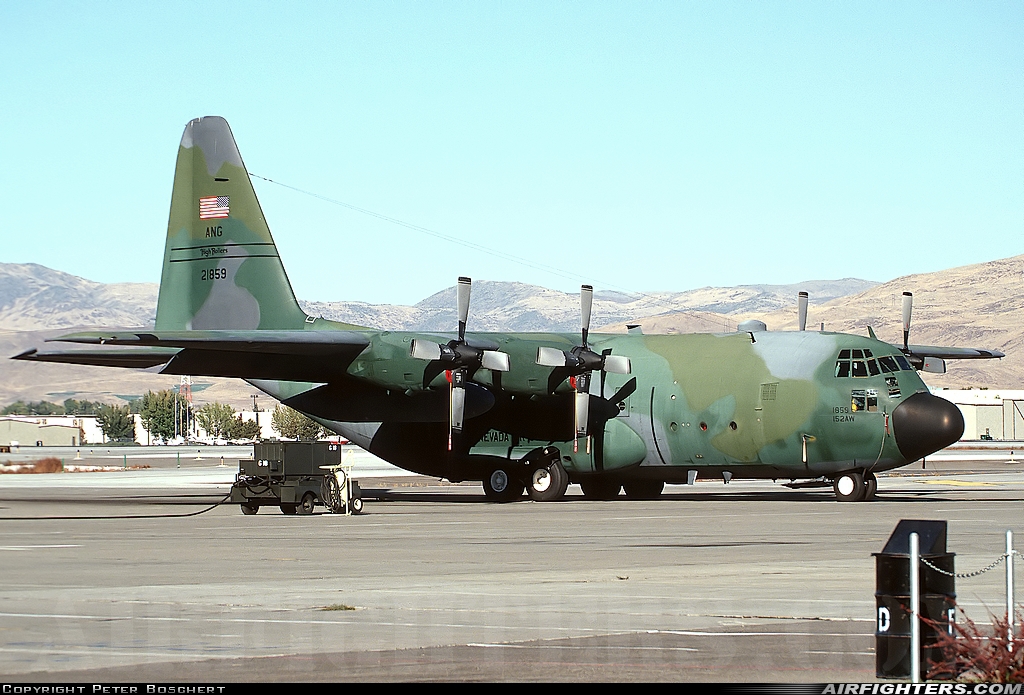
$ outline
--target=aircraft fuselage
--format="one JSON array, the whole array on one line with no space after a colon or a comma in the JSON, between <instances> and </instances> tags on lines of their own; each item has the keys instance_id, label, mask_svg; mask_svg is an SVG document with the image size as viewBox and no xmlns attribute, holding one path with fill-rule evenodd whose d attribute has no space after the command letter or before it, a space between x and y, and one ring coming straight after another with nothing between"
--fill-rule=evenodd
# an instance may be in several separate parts
<instances>
[{"instance_id":1,"label":"aircraft fuselage","mask_svg":"<svg viewBox=\"0 0 1024 695\"><path fill-rule=\"evenodd\" d=\"M636 385L601 429L587 437L574 438L572 392L567 380L552 385L552 369L534 364L538 346L572 347L577 335L473 333L473 339L491 343L510 356L514 368L507 372L476 371L470 380L489 395L488 407L476 414L471 401L465 431L449 445L446 378L443 370L424 385L424 363L409 356L409 345L416 338L439 340L439 335L398 332L368 332L369 345L346 369L356 383L375 383L378 397L394 403L377 411L379 420L344 421L327 401L321 404L301 394L314 392L307 383L255 382L266 390L395 465L422 473L455 479L478 479L499 459L515 460L538 447L557 445L562 465L574 480L594 475L686 482L695 470L699 478L809 478L853 470L876 472L902 466L959 439L956 406L931 395L918 374L892 345L865 337L839 333L791 332L662 335L602 334L590 336L592 349L630 357L631 374L596 374L589 386L593 398L610 398L634 378ZM928 414L904 417L900 408L913 398ZM370 394L349 394L335 386L335 406L349 397L365 403Z\"/></svg>"}]
</instances>

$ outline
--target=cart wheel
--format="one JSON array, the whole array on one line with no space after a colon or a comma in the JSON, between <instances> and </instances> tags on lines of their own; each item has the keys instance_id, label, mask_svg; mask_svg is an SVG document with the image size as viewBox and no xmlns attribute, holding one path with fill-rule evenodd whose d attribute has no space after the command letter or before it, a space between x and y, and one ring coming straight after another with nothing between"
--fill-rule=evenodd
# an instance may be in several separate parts
<instances>
[{"instance_id":1,"label":"cart wheel","mask_svg":"<svg viewBox=\"0 0 1024 695\"><path fill-rule=\"evenodd\" d=\"M353 514L358 514L362 512L363 508L363 502L361 498L357 497L350 501L350 509Z\"/></svg>"},{"instance_id":2,"label":"cart wheel","mask_svg":"<svg viewBox=\"0 0 1024 695\"><path fill-rule=\"evenodd\" d=\"M245 503L240 505L242 513L245 515L253 515L257 514L259 508L259 504L249 503Z\"/></svg>"},{"instance_id":3,"label":"cart wheel","mask_svg":"<svg viewBox=\"0 0 1024 695\"><path fill-rule=\"evenodd\" d=\"M299 514L308 515L313 513L315 504L315 495L308 491L303 497L300 505L297 510Z\"/></svg>"},{"instance_id":4,"label":"cart wheel","mask_svg":"<svg viewBox=\"0 0 1024 695\"><path fill-rule=\"evenodd\" d=\"M297 513L297 505L293 504L281 504L280 508L283 513L287 515L292 515Z\"/></svg>"}]
</instances>

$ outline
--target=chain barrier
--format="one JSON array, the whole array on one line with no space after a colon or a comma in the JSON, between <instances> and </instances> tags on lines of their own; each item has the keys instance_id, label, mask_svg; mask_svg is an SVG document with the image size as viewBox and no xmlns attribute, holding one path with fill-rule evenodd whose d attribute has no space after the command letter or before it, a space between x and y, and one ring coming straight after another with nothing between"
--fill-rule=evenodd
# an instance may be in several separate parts
<instances>
[{"instance_id":1,"label":"chain barrier","mask_svg":"<svg viewBox=\"0 0 1024 695\"><path fill-rule=\"evenodd\" d=\"M1007 560L1007 554L1003 553L992 563L988 566L978 571L967 573L963 573L949 572L937 567L923 557L920 558L920 562L935 571L943 575L963 579L976 577L997 567ZM1011 550L1011 556L1018 556L1022 555L1015 550Z\"/></svg>"}]
</instances>

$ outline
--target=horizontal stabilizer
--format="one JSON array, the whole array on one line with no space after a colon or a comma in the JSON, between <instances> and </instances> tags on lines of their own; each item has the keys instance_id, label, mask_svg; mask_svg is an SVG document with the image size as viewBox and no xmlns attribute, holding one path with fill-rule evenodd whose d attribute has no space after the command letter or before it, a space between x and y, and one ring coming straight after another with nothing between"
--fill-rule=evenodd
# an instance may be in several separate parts
<instances>
[{"instance_id":1,"label":"horizontal stabilizer","mask_svg":"<svg viewBox=\"0 0 1024 695\"><path fill-rule=\"evenodd\" d=\"M164 374L304 381L312 382L344 378L349 364L370 342L363 334L348 331L273 330L206 330L202 331L160 331L150 332L114 331L73 333L50 340L103 347L98 349L38 352L34 350L19 355L15 359L101 366L115 366L143 369L164 365L159 371Z\"/></svg>"},{"instance_id":2,"label":"horizontal stabilizer","mask_svg":"<svg viewBox=\"0 0 1024 695\"><path fill-rule=\"evenodd\" d=\"M218 351L271 353L293 355L316 355L359 352L369 344L368 338L360 333L347 331L259 330L235 331L204 330L200 331L119 332L88 332L65 335L50 340L83 344L121 346L146 346Z\"/></svg>"},{"instance_id":3,"label":"horizontal stabilizer","mask_svg":"<svg viewBox=\"0 0 1024 695\"><path fill-rule=\"evenodd\" d=\"M141 348L135 349L85 350L47 351L29 350L12 358L19 360L82 365L146 369L164 364L173 358L179 351L173 348Z\"/></svg>"}]
</instances>

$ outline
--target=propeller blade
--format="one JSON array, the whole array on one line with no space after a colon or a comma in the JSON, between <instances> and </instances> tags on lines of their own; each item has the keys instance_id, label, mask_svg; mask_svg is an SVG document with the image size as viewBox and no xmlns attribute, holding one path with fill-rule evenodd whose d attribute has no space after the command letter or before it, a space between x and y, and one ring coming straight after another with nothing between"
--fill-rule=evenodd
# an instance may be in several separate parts
<instances>
[{"instance_id":1,"label":"propeller blade","mask_svg":"<svg viewBox=\"0 0 1024 695\"><path fill-rule=\"evenodd\" d=\"M631 364L628 357L609 354L604 357L602 371L610 373L623 374L629 374L631 371Z\"/></svg>"},{"instance_id":2,"label":"propeller blade","mask_svg":"<svg viewBox=\"0 0 1024 695\"><path fill-rule=\"evenodd\" d=\"M805 331L806 329L808 302L808 293L804 291L798 292L798 309L799 331Z\"/></svg>"},{"instance_id":3,"label":"propeller blade","mask_svg":"<svg viewBox=\"0 0 1024 695\"><path fill-rule=\"evenodd\" d=\"M590 285L582 285L580 294L581 302L582 332L582 345L586 348L590 325L593 296L593 287Z\"/></svg>"},{"instance_id":4,"label":"propeller blade","mask_svg":"<svg viewBox=\"0 0 1024 695\"><path fill-rule=\"evenodd\" d=\"M458 433L462 432L465 414L466 390L464 386L457 386L453 383L451 390L451 402L450 423L452 432Z\"/></svg>"},{"instance_id":5,"label":"propeller blade","mask_svg":"<svg viewBox=\"0 0 1024 695\"><path fill-rule=\"evenodd\" d=\"M449 425L448 450L453 451L453 442L456 435L462 433L465 416L466 404L465 373L462 368L446 372L450 384L449 403Z\"/></svg>"},{"instance_id":6,"label":"propeller blade","mask_svg":"<svg viewBox=\"0 0 1024 695\"><path fill-rule=\"evenodd\" d=\"M607 373L607 370L602 368L600 375L600 385L599 394L601 399L604 399ZM611 354L612 350L609 348L602 351L601 355L602 361L603 366Z\"/></svg>"},{"instance_id":7,"label":"propeller blade","mask_svg":"<svg viewBox=\"0 0 1024 695\"><path fill-rule=\"evenodd\" d=\"M902 305L902 312L904 352L909 352L909 345L908 345L912 311L913 297L912 292L903 292Z\"/></svg>"},{"instance_id":8,"label":"propeller blade","mask_svg":"<svg viewBox=\"0 0 1024 695\"><path fill-rule=\"evenodd\" d=\"M586 436L588 428L590 394L586 392L581 392L577 391L574 395L574 408L575 430L577 437Z\"/></svg>"},{"instance_id":9,"label":"propeller blade","mask_svg":"<svg viewBox=\"0 0 1024 695\"><path fill-rule=\"evenodd\" d=\"M548 367L563 367L567 365L566 355L563 350L542 346L538 348L536 364Z\"/></svg>"},{"instance_id":10,"label":"propeller blade","mask_svg":"<svg viewBox=\"0 0 1024 695\"><path fill-rule=\"evenodd\" d=\"M622 402L636 391L637 385L637 381L635 377L633 377L622 386L609 400L610 403L617 404Z\"/></svg>"},{"instance_id":11,"label":"propeller blade","mask_svg":"<svg viewBox=\"0 0 1024 695\"><path fill-rule=\"evenodd\" d=\"M440 345L432 341L418 339L414 339L411 344L410 353L413 358L430 361L440 359L442 352Z\"/></svg>"},{"instance_id":12,"label":"propeller blade","mask_svg":"<svg viewBox=\"0 0 1024 695\"><path fill-rule=\"evenodd\" d=\"M481 366L485 369L506 372L510 370L510 359L508 354L498 351L484 350L481 355Z\"/></svg>"},{"instance_id":13,"label":"propeller blade","mask_svg":"<svg viewBox=\"0 0 1024 695\"><path fill-rule=\"evenodd\" d=\"M467 277L459 277L457 287L457 297L458 319L459 323L458 334L460 343L464 341L467 322L468 318L471 289L471 279Z\"/></svg>"}]
</instances>

